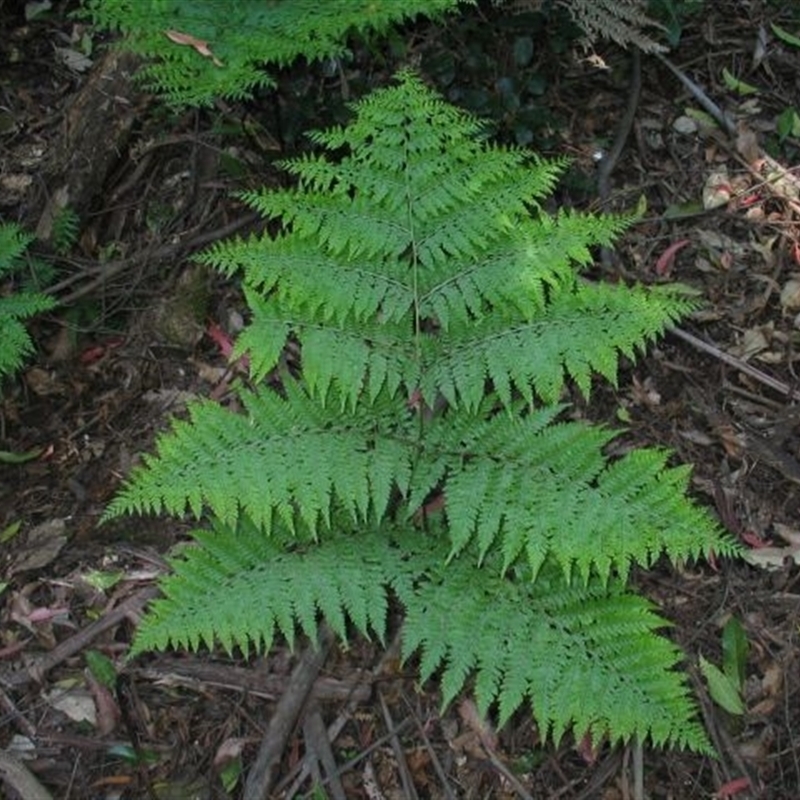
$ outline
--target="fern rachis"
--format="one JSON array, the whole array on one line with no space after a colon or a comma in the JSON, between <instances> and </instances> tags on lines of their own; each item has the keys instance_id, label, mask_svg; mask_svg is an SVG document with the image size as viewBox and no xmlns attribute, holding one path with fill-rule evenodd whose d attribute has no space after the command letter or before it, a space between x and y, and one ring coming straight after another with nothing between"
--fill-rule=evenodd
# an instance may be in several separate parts
<instances>
[{"instance_id":1,"label":"fern rachis","mask_svg":"<svg viewBox=\"0 0 800 800\"><path fill-rule=\"evenodd\" d=\"M587 395L596 372L614 382L620 353L631 356L693 305L679 289L607 286L582 279L593 245L609 243L629 220L565 212L548 216L538 202L551 190L564 164L484 142L479 123L445 103L408 72L396 84L357 103L353 123L312 137L324 152L286 164L298 181L294 189L246 194L248 204L282 223L282 233L217 244L203 260L229 274L242 272L253 319L237 344L237 352L249 351L256 388L240 394L246 412L238 416L208 401L195 404L113 502L110 511L212 512L213 532L197 532L198 545L180 559L136 639L135 650L169 646L269 647L277 632L291 639L297 626L311 636L320 611L343 637L348 617L362 633L383 634L390 592L406 609L405 656L419 649L424 677L440 669L445 700L451 699L474 672L476 694L483 710L495 703L503 720L527 699L543 727L559 737L568 729L616 738L649 735L655 743L708 748L675 665L680 654L656 632L664 623L624 585L631 564L650 565L656 557L687 558L733 549L704 512L686 500L687 469L671 467L664 452L644 449L613 460L604 451L614 432L563 419L562 389L569 378ZM289 335L302 345L302 374L283 375L280 394L260 381L277 366ZM259 614L237 614L243 592ZM443 514L421 515L435 497Z\"/></svg>"}]
</instances>

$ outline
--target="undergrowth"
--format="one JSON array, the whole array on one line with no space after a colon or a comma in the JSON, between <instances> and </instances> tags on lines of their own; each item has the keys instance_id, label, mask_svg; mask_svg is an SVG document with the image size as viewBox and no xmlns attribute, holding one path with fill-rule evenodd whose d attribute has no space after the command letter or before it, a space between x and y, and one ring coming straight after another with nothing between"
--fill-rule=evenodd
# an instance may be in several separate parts
<instances>
[{"instance_id":1,"label":"undergrowth","mask_svg":"<svg viewBox=\"0 0 800 800\"><path fill-rule=\"evenodd\" d=\"M0 223L0 378L13 372L21 366L25 357L32 351L33 345L24 324L25 320L54 306L54 300L40 293L26 288L26 249L34 237L14 223Z\"/></svg>"},{"instance_id":2,"label":"undergrowth","mask_svg":"<svg viewBox=\"0 0 800 800\"><path fill-rule=\"evenodd\" d=\"M139 75L148 89L159 93L172 104L211 106L217 98L243 99L258 89L276 85L268 69L284 66L303 56L307 60L339 59L347 54L347 39L354 34L384 34L393 26L421 17L437 19L475 5L475 0L329 0L287 0L224 2L185 0L84 0L85 10L96 26L123 33L122 46L145 57L146 62ZM540 0L492 0L510 15L529 15L554 6L564 7L588 42L603 38L651 52L666 49L647 33L660 26L647 15L647 0L558 0L554 3L544 3Z\"/></svg>"},{"instance_id":3,"label":"undergrowth","mask_svg":"<svg viewBox=\"0 0 800 800\"><path fill-rule=\"evenodd\" d=\"M197 544L172 561L173 571L136 635L132 653L171 646L265 652L279 634L292 642L299 630L313 639L322 616L344 640L355 631L383 639L392 596L405 608L403 658L418 654L421 680L439 674L445 704L470 684L483 712L495 707L501 723L527 701L542 730L557 740L570 728L578 736L649 739L655 744L710 749L678 666L682 653L658 631L668 623L626 584L632 566L649 567L662 556L681 560L732 552L733 546L706 514L685 497L689 468L670 466L667 452L643 448L614 459L605 453L616 432L574 418L564 400L567 381L588 397L596 374L615 384L620 355L632 358L694 304L679 287L632 287L589 282L581 273L592 261L591 246L609 245L630 219L572 212L546 213L543 206L565 164L486 142L479 122L444 102L407 71L394 87L374 92L355 105L352 123L311 136L322 153L286 162L297 186L242 195L263 217L280 222L280 232L217 243L201 259L228 275L241 274L252 316L235 350L249 355L254 388L238 390L240 414L209 401L197 401L132 476L107 513L164 512L210 519L209 528L193 532ZM286 356L289 341L301 351L299 364Z\"/></svg>"},{"instance_id":4,"label":"undergrowth","mask_svg":"<svg viewBox=\"0 0 800 800\"><path fill-rule=\"evenodd\" d=\"M301 56L311 61L337 57L345 53L347 35L354 32L385 31L392 25L421 15L435 17L455 8L461 2L471 3L475 0L361 0L294 0L227 2L201 2L186 0L84 0L85 8L96 26L120 31L124 36L122 46L148 59L140 75L148 89L158 92L174 105L210 105L219 97L238 99L250 96L256 88L274 86L274 79L263 66L284 67Z\"/></svg>"}]
</instances>

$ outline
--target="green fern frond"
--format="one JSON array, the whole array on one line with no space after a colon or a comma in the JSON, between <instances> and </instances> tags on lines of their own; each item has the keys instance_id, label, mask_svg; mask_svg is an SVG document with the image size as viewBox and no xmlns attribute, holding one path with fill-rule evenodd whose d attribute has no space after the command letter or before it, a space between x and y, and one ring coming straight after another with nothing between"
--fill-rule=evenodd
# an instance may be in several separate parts
<instances>
[{"instance_id":1,"label":"green fern frond","mask_svg":"<svg viewBox=\"0 0 800 800\"><path fill-rule=\"evenodd\" d=\"M22 290L13 291L14 287L10 284L9 288L0 294L0 377L15 371L22 365L24 359L33 349L33 344L22 321L54 307L55 303L53 299L40 293ZM0 279L8 278L12 282L16 273L21 273L25 270L24 254L34 237L14 223L0 223Z\"/></svg>"},{"instance_id":2,"label":"green fern frond","mask_svg":"<svg viewBox=\"0 0 800 800\"><path fill-rule=\"evenodd\" d=\"M648 565L665 552L673 558L687 559L707 555L713 541L726 553L729 549L716 541L714 524L702 510L684 501L689 477L687 469L666 466L667 454L657 450L638 450L610 463L602 450L616 433L581 423L541 424L541 419L551 418L551 409L532 415L497 415L486 421L474 420L470 432L444 420L429 430L423 448L439 457L440 471L435 475L445 497L452 557L476 541L481 562L493 548L502 551L504 572L524 556L534 578L546 560L561 564L566 576L576 570L585 581L593 573L607 581L612 574L626 575L631 562ZM420 494L412 479L412 497Z\"/></svg>"},{"instance_id":3,"label":"green fern frond","mask_svg":"<svg viewBox=\"0 0 800 800\"><path fill-rule=\"evenodd\" d=\"M80 229L80 218L76 211L70 206L59 207L53 220L51 233L50 237L54 251L61 255L65 255L73 246L77 240Z\"/></svg>"},{"instance_id":4,"label":"green fern frond","mask_svg":"<svg viewBox=\"0 0 800 800\"><path fill-rule=\"evenodd\" d=\"M616 383L619 358L632 357L694 304L682 290L600 285L583 279L593 246L607 244L632 220L574 213L545 214L542 201L563 167L514 148L493 148L483 140L481 123L446 104L410 73L356 105L354 124L314 136L328 152L288 164L298 183L294 189L249 194L246 201L280 224L278 232L215 246L203 259L228 274L241 270L252 317L235 350L249 353L255 380L276 369L280 381L239 392L245 412L239 416L210 402L191 404L189 422L178 422L112 503L108 515L130 511L211 512L218 531L196 534L199 545L176 562L163 599L142 628L136 648L213 645L266 649L278 633L291 640L297 627L311 637L321 615L344 637L349 618L358 630L382 632L388 592L396 594L407 612L405 654L420 650L423 677L440 670L446 702L473 676L482 709L496 703L503 720L528 700L543 728L558 739L567 731L707 748L676 666L676 648L656 634L662 623L645 602L626 593L624 586L630 565L736 551L717 525L687 499L688 468L669 466L667 453L642 449L614 459L605 452L614 432L563 419L562 390L570 379L587 397L596 374ZM300 351L291 378L281 366L288 341Z\"/></svg>"},{"instance_id":5,"label":"green fern frond","mask_svg":"<svg viewBox=\"0 0 800 800\"><path fill-rule=\"evenodd\" d=\"M125 36L124 47L151 60L140 72L145 86L162 94L173 105L211 105L216 98L242 99L250 96L256 88L274 85L274 80L264 69L265 65L284 66L303 56L309 61L338 56L346 50L346 37L353 32L386 31L392 26L422 14L434 18L454 9L461 0L328 0L322 3L317 0L202 0L86 0L86 7L95 25L121 31ZM178 43L168 37L169 32L191 37L196 45Z\"/></svg>"},{"instance_id":6,"label":"green fern frond","mask_svg":"<svg viewBox=\"0 0 800 800\"><path fill-rule=\"evenodd\" d=\"M0 277L15 271L20 268L20 260L28 246L33 241L34 236L26 232L19 226L13 223L1 223L0 228Z\"/></svg>"},{"instance_id":7,"label":"green fern frond","mask_svg":"<svg viewBox=\"0 0 800 800\"><path fill-rule=\"evenodd\" d=\"M474 674L476 699L483 713L496 702L501 725L526 701L530 702L541 730L558 741L570 727L578 737L588 732L596 742L607 734L613 740L649 737L656 746L679 746L710 752L702 726L691 720L693 709L686 682L675 669L681 656L677 648L655 632L666 625L647 601L626 592L622 581L568 582L558 568L544 566L535 582L509 581L480 569L469 559L459 558L443 567L435 558L427 564L426 580L415 583L410 594L399 596L407 610L403 643L405 657L421 650L420 670L423 681L440 669L443 702L447 704L462 690L467 679Z\"/></svg>"},{"instance_id":8,"label":"green fern frond","mask_svg":"<svg viewBox=\"0 0 800 800\"><path fill-rule=\"evenodd\" d=\"M549 305L530 320L521 320L518 314L490 314L459 325L438 336L427 350L421 388L426 399L441 391L453 407L462 404L473 410L483 397L482 380L490 377L502 402L507 405L512 401L512 388L533 403L535 394L547 403L557 402L567 377L571 378L585 396L589 397L593 375L597 373L616 386L619 355L632 357L664 329L696 307L694 301L679 290L661 291L635 287L583 283L565 287L551 285Z\"/></svg>"},{"instance_id":9,"label":"green fern frond","mask_svg":"<svg viewBox=\"0 0 800 800\"><path fill-rule=\"evenodd\" d=\"M347 618L363 636L375 635L383 641L388 605L388 575L403 571L403 561L378 537L332 536L317 546L298 544L292 534L278 524L272 536L243 519L235 527L216 523L212 531L194 531L197 545L171 561L173 572L162 583L163 597L155 601L137 633L131 654L173 646L195 650L221 644L229 654L236 646L244 652L268 652L277 633L293 643L297 628L314 640L321 614L344 641L348 638Z\"/></svg>"},{"instance_id":10,"label":"green fern frond","mask_svg":"<svg viewBox=\"0 0 800 800\"><path fill-rule=\"evenodd\" d=\"M0 335L2 335L3 341L0 347L0 376L9 374L17 370L22 365L24 358L32 351L32 344L26 329L16 318L0 314Z\"/></svg>"},{"instance_id":11,"label":"green fern frond","mask_svg":"<svg viewBox=\"0 0 800 800\"><path fill-rule=\"evenodd\" d=\"M4 320L17 319L25 319L52 308L54 304L53 299L44 295L27 292L21 292L0 298L0 315Z\"/></svg>"},{"instance_id":12,"label":"green fern frond","mask_svg":"<svg viewBox=\"0 0 800 800\"><path fill-rule=\"evenodd\" d=\"M531 703L541 727L558 741L568 729L617 740L649 736L655 745L687 746L707 752L708 744L701 727L690 721L693 711L685 682L674 669L679 659L678 649L655 633L666 624L647 602L626 592L622 580L568 582L557 568L544 567L535 583L511 580L481 569L463 557L445 564L446 546L418 532L379 530L368 526L357 533L334 533L317 543L299 543L278 525L271 536L244 520L235 529L218 523L213 531L195 531L197 544L172 561L173 573L162 582L164 597L155 601L137 632L131 656L149 649L212 647L220 643L228 653L237 647L245 653L267 651L278 634L292 642L298 629L314 641L321 616L346 641L349 620L360 634L384 636L390 590L407 609L402 649L406 661L419 651L421 681L440 670L444 705L448 704L474 675L476 697L483 713L496 703L502 725L525 701Z\"/></svg>"},{"instance_id":13,"label":"green fern frond","mask_svg":"<svg viewBox=\"0 0 800 800\"><path fill-rule=\"evenodd\" d=\"M346 509L354 522L384 517L392 488L406 493L411 470L411 445L400 438L376 437L376 429L382 417L393 410L392 421L403 403L389 400L361 410L360 414L343 420L337 408L333 410L311 400L297 387L286 381L286 400L270 391L241 395L249 416L234 415L212 402L199 402L189 405L190 420L175 422L173 431L158 440L156 457L146 457L144 465L108 507L106 517L133 512L167 512L178 516L190 512L198 519L208 508L224 523L234 525L242 512L269 532L276 514L287 528L294 531L298 523L315 536L321 523L329 529L334 505Z\"/></svg>"}]
</instances>

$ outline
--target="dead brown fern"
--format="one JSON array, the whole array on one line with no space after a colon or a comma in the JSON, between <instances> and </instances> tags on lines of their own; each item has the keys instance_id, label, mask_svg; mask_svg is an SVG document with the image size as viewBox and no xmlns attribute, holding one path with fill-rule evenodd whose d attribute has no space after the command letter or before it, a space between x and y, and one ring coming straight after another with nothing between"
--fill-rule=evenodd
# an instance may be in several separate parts
<instances>
[{"instance_id":1,"label":"dead brown fern","mask_svg":"<svg viewBox=\"0 0 800 800\"><path fill-rule=\"evenodd\" d=\"M625 47L635 45L645 52L663 52L667 49L644 32L648 28L663 28L660 24L646 14L646 0L557 0L557 4L567 9L575 22L584 31L586 42L591 43L603 38L609 39ZM512 13L517 14L538 11L541 7L544 0L497 0L497 5L502 4Z\"/></svg>"}]
</instances>

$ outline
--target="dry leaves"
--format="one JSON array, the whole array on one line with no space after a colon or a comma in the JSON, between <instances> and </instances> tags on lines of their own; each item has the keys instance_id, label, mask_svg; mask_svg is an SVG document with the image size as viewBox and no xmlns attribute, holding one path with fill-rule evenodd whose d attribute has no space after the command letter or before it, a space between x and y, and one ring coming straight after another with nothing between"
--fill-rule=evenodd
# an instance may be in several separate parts
<instances>
[{"instance_id":1,"label":"dry leaves","mask_svg":"<svg viewBox=\"0 0 800 800\"><path fill-rule=\"evenodd\" d=\"M214 65L221 68L225 65L213 54L207 41L201 40L191 35L174 30L166 30L165 34L170 41L180 45L192 46L200 55L211 60Z\"/></svg>"}]
</instances>

